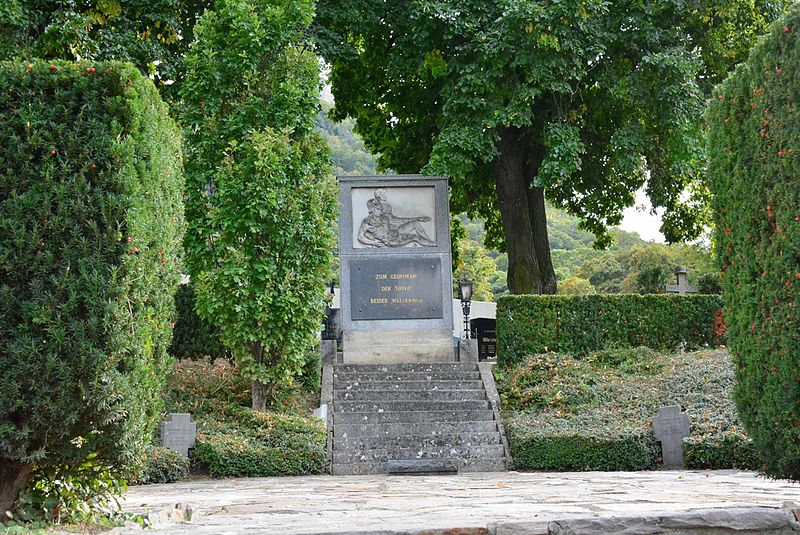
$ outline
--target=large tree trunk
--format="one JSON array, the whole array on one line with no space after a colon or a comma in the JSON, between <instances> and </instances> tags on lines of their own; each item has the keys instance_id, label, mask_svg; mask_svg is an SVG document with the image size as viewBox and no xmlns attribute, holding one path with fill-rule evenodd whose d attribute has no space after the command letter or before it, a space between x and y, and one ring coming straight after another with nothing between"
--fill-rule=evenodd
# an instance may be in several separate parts
<instances>
[{"instance_id":1,"label":"large tree trunk","mask_svg":"<svg viewBox=\"0 0 800 535\"><path fill-rule=\"evenodd\" d=\"M13 509L13 507L20 493L26 486L30 477L33 466L32 464L13 461L9 459L0 459L0 523L5 523L9 518L5 513Z\"/></svg>"},{"instance_id":2,"label":"large tree trunk","mask_svg":"<svg viewBox=\"0 0 800 535\"><path fill-rule=\"evenodd\" d=\"M528 159L530 154L528 144L520 138L517 128L500 127L500 139L497 146L500 153L492 165L495 176L500 213L502 218L509 262L507 278L509 290L513 294L529 294L556 293L555 276L549 249L543 191L541 188L531 188L532 166Z\"/></svg>"},{"instance_id":3,"label":"large tree trunk","mask_svg":"<svg viewBox=\"0 0 800 535\"><path fill-rule=\"evenodd\" d=\"M532 225L532 229L535 252L539 267L541 279L542 278L541 293L546 294L555 294L557 290L556 277L552 261L548 235L545 199L544 196L544 189L539 187L528 188L528 206Z\"/></svg>"}]
</instances>

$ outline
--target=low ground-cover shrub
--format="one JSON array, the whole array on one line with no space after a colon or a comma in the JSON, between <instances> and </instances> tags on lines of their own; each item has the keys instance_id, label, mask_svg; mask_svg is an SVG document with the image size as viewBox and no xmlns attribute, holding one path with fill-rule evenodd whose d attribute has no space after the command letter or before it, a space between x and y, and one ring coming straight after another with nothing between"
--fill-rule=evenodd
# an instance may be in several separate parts
<instances>
[{"instance_id":1,"label":"low ground-cover shrub","mask_svg":"<svg viewBox=\"0 0 800 535\"><path fill-rule=\"evenodd\" d=\"M318 474L326 471L326 433L324 421L317 418L301 416L297 413L309 414L308 399L316 394L301 390L301 385L282 394L280 406L273 407L273 412L257 412L250 408L250 383L243 379L237 366L228 360L203 358L198 360L180 360L168 381L166 405L171 412L190 412L197 424L197 441L191 455L194 461L216 477L234 477ZM318 381L310 380L309 388L317 388Z\"/></svg>"},{"instance_id":2,"label":"low ground-cover shrub","mask_svg":"<svg viewBox=\"0 0 800 535\"><path fill-rule=\"evenodd\" d=\"M733 367L728 354L721 350L707 350L696 353L659 355L646 348L598 352L579 360L565 355L549 354L533 356L517 366L496 371L503 406L505 426L517 467L522 469L601 470L627 470L653 468L659 464L660 447L652 431L652 419L663 405L680 405L690 416L691 436L684 441L685 461L688 468L757 468L752 443L742 432L731 394L734 382ZM641 356L640 362L635 357L637 351Z\"/></svg>"},{"instance_id":3,"label":"low ground-cover shrub","mask_svg":"<svg viewBox=\"0 0 800 535\"><path fill-rule=\"evenodd\" d=\"M498 302L497 317L498 345L498 363L505 366L511 365L531 355L552 351L581 356L601 349L645 346L656 350L667 351L682 346L694 348L721 343L714 328L715 313L723 305L718 295L646 295L622 294L614 295L552 296L548 295L522 295L501 297Z\"/></svg>"},{"instance_id":4,"label":"low ground-cover shrub","mask_svg":"<svg viewBox=\"0 0 800 535\"><path fill-rule=\"evenodd\" d=\"M21 524L20 528L26 526L34 529L35 524L44 523L67 524L83 522L101 525L112 525L118 522L122 517L118 500L127 487L113 468L107 464L96 454L91 454L86 460L74 465L53 465L36 467L32 473L30 483L21 494L11 519Z\"/></svg>"},{"instance_id":5,"label":"low ground-cover shrub","mask_svg":"<svg viewBox=\"0 0 800 535\"><path fill-rule=\"evenodd\" d=\"M273 413L261 413L242 406L235 411L235 417L224 422L206 417L199 426L197 444L194 450L195 459L207 466L212 476L219 477L271 476L286 475L319 474L326 470L325 427L322 419Z\"/></svg>"},{"instance_id":6,"label":"low ground-cover shrub","mask_svg":"<svg viewBox=\"0 0 800 535\"><path fill-rule=\"evenodd\" d=\"M184 479L189 475L190 464L189 459L174 451L160 446L150 445L145 452L144 466L132 479L131 484L166 483L170 483Z\"/></svg>"}]
</instances>

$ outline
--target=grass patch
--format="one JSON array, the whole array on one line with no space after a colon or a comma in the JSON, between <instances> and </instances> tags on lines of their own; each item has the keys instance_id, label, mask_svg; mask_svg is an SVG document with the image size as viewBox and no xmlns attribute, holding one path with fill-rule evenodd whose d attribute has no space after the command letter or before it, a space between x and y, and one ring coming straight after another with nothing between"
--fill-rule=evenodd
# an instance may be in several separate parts
<instances>
[{"instance_id":1,"label":"grass patch","mask_svg":"<svg viewBox=\"0 0 800 535\"><path fill-rule=\"evenodd\" d=\"M504 421L517 469L584 470L638 470L658 467L661 461L661 448L652 431L652 419L663 405L680 405L690 416L691 436L684 440L685 463L689 469L738 468L755 469L758 465L752 443L742 430L731 394L734 381L734 369L729 354L723 350L707 350L691 353L659 354L647 347L592 352L583 359L552 353L531 356L514 367L496 369L495 373L502 401Z\"/></svg>"}]
</instances>

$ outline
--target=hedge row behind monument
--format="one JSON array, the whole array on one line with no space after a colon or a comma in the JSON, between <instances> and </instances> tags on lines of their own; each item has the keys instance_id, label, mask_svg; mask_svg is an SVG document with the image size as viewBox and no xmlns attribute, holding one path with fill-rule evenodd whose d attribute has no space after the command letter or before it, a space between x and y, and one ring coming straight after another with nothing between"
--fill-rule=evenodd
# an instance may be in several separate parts
<instances>
[{"instance_id":1,"label":"hedge row behind monument","mask_svg":"<svg viewBox=\"0 0 800 535\"><path fill-rule=\"evenodd\" d=\"M0 63L0 270L0 513L10 509L33 466L74 464L90 457L117 472L136 462L156 423L174 312L173 294L179 279L181 238L183 233L182 180L179 133L152 83L133 67L122 63Z\"/></svg>"},{"instance_id":2,"label":"hedge row behind monument","mask_svg":"<svg viewBox=\"0 0 800 535\"><path fill-rule=\"evenodd\" d=\"M723 303L718 295L654 295L620 294L613 295L555 296L533 295L506 296L499 298L497 311L498 363L505 366L513 364L528 356L551 351L568 353L579 356L610 347L632 347L643 346L658 350L673 350L680 346L691 348L720 343L720 333L715 331L715 319Z\"/></svg>"},{"instance_id":3,"label":"hedge row behind monument","mask_svg":"<svg viewBox=\"0 0 800 535\"><path fill-rule=\"evenodd\" d=\"M797 309L800 298L800 120L797 113L800 102L798 33L800 29L800 10L794 7L787 16L773 25L766 37L754 47L747 62L739 66L733 75L715 91L707 116L709 127L709 184L713 192L716 217L716 246L723 274L723 292L729 341L737 369L737 383L734 395L743 422L762 456L764 471L774 477L800 479L800 314Z\"/></svg>"}]
</instances>

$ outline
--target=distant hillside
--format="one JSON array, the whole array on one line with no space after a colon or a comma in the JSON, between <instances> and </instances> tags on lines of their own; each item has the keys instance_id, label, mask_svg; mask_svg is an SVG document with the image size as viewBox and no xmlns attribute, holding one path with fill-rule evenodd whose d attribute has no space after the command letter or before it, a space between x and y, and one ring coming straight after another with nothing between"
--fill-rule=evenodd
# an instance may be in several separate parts
<instances>
[{"instance_id":1,"label":"distant hillside","mask_svg":"<svg viewBox=\"0 0 800 535\"><path fill-rule=\"evenodd\" d=\"M376 157L367 151L362 140L353 133L354 120L348 119L340 123L333 122L328 116L328 112L333 105L323 102L323 108L319 113L316 119L317 130L331 147L335 168L335 175L371 175L376 174Z\"/></svg>"}]
</instances>

